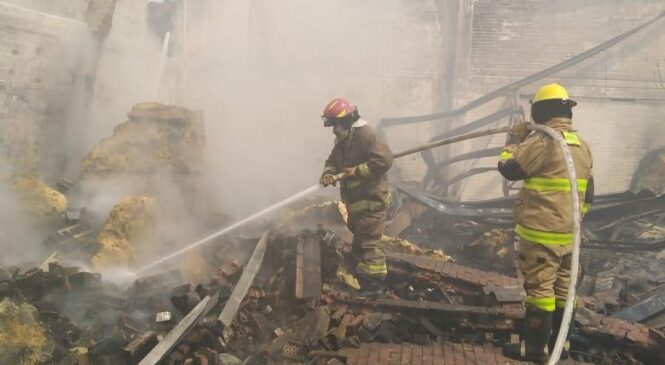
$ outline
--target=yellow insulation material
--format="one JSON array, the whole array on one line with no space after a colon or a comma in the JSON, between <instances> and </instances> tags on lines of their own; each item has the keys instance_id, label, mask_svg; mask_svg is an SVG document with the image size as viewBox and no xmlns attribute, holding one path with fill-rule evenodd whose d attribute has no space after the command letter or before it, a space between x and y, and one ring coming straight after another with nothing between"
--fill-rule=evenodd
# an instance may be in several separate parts
<instances>
[{"instance_id":1,"label":"yellow insulation material","mask_svg":"<svg viewBox=\"0 0 665 365\"><path fill-rule=\"evenodd\" d=\"M99 250L92 259L95 268L100 269L115 266L129 266L133 261L136 247L141 244L147 232L154 226L156 217L155 200L148 197L125 197L114 206L98 237Z\"/></svg>"},{"instance_id":2,"label":"yellow insulation material","mask_svg":"<svg viewBox=\"0 0 665 365\"><path fill-rule=\"evenodd\" d=\"M66 197L61 193L51 188L35 176L29 175L22 175L12 179L12 183L17 192L19 192L23 204L23 209L28 213L41 217L52 217L63 213L67 210L68 202Z\"/></svg>"},{"instance_id":3,"label":"yellow insulation material","mask_svg":"<svg viewBox=\"0 0 665 365\"><path fill-rule=\"evenodd\" d=\"M158 171L171 171L181 173L189 173L203 170L205 163L205 139L203 122L200 114L181 107L150 102L137 104L128 114L128 121L120 124L116 127L111 137L102 140L84 157L81 164L83 177L132 174L143 175Z\"/></svg>"},{"instance_id":4,"label":"yellow insulation material","mask_svg":"<svg viewBox=\"0 0 665 365\"><path fill-rule=\"evenodd\" d=\"M46 334L46 330L36 319L37 309L28 303L15 304L12 300L6 298L0 302L0 364L33 365L39 364L48 359L49 355L53 348L53 345Z\"/></svg>"}]
</instances>

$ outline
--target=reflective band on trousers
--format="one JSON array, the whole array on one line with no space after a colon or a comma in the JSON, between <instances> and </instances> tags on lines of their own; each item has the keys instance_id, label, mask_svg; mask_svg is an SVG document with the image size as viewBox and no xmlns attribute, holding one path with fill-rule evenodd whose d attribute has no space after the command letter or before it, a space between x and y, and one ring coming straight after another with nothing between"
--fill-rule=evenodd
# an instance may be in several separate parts
<instances>
[{"instance_id":1,"label":"reflective band on trousers","mask_svg":"<svg viewBox=\"0 0 665 365\"><path fill-rule=\"evenodd\" d=\"M531 190L540 191L548 191L567 192L571 191L569 178L550 178L536 177L532 177L525 180L524 188ZM588 181L587 179L577 179L578 191L582 193L586 192Z\"/></svg>"},{"instance_id":2,"label":"reflective band on trousers","mask_svg":"<svg viewBox=\"0 0 665 365\"><path fill-rule=\"evenodd\" d=\"M385 263L381 264L367 264L363 262L359 262L357 266L357 269L365 273L366 274L371 275L382 276L387 275L388 271L387 266Z\"/></svg>"},{"instance_id":3,"label":"reflective band on trousers","mask_svg":"<svg viewBox=\"0 0 665 365\"><path fill-rule=\"evenodd\" d=\"M548 232L531 229L517 224L515 228L515 233L526 240L531 242L543 244L548 244L569 245L573 243L573 233L564 233Z\"/></svg>"},{"instance_id":4,"label":"reflective band on trousers","mask_svg":"<svg viewBox=\"0 0 665 365\"><path fill-rule=\"evenodd\" d=\"M384 202L377 201L373 200L361 200L347 205L347 210L350 212L357 212L366 210L373 211L378 211L386 209L389 205L391 201L391 193L387 193Z\"/></svg>"},{"instance_id":5,"label":"reflective band on trousers","mask_svg":"<svg viewBox=\"0 0 665 365\"><path fill-rule=\"evenodd\" d=\"M536 298L534 297L527 297L526 299L526 303L530 305L534 306L544 311L551 312L555 311L555 297Z\"/></svg>"},{"instance_id":6,"label":"reflective band on trousers","mask_svg":"<svg viewBox=\"0 0 665 365\"><path fill-rule=\"evenodd\" d=\"M583 203L582 207L581 209L583 213L587 213L589 211L590 207L590 203Z\"/></svg>"}]
</instances>

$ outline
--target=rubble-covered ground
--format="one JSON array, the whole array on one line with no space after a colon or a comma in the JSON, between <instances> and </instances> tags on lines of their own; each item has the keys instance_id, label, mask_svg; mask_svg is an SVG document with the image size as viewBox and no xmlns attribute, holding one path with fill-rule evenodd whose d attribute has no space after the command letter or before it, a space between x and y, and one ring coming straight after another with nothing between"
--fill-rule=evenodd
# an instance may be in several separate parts
<instances>
[{"instance_id":1,"label":"rubble-covered ground","mask_svg":"<svg viewBox=\"0 0 665 365\"><path fill-rule=\"evenodd\" d=\"M182 108L153 103L138 104L122 124L83 159L80 177L59 183L56 190L29 176L19 183L34 206L24 205L38 217L48 216L53 229L42 244L49 254L41 264L0 268L0 364L114 365L185 364L292 364L343 365L414 364L522 364L501 355L501 344L519 341L519 327L524 314L522 280L515 265L509 199L474 203L451 202L398 186L387 232L395 236L382 237L388 253L389 273L386 293L377 297L361 297L359 283L347 266L352 236L345 226L344 204L311 199L260 222L230 233L146 272L135 273L143 265L141 252L155 249L164 254L177 250L181 238L197 238L217 228L226 219L214 202L203 203L209 194L209 180L205 179L204 130L200 115ZM562 364L665 364L665 203L656 178L662 161L649 154L634 179L642 191L600 196L585 220L578 307L572 339L573 352ZM110 187L117 188L130 180L129 187L109 201L106 215L84 205ZM195 217L196 226L181 232L185 218ZM172 189L161 188L153 176L163 178ZM189 197L183 201L173 201L173 195Z\"/></svg>"},{"instance_id":2,"label":"rubble-covered ground","mask_svg":"<svg viewBox=\"0 0 665 365\"><path fill-rule=\"evenodd\" d=\"M41 340L22 344L37 356L44 345L55 348L45 363L62 364L361 364L519 364L500 355L500 344L514 340L523 311L521 301L524 296L518 275L508 275L468 266L463 259L455 260L439 251L419 247L407 241L385 237L390 267L387 295L376 298L362 298L343 272L345 258L351 243L335 232L344 225L336 203L312 206L289 217L288 221L258 237L227 237L216 241L199 252L206 264L217 268L215 273L198 282L189 282L179 269L159 271L136 279L124 290L104 280L102 276L52 262L42 269L3 271L2 294L12 306L34 306L38 323L26 317L22 326L40 325L31 331L48 334ZM660 291L658 279L649 275L650 256L622 254L614 257L592 256L601 263L585 263L599 272L587 272L581 286L583 307L579 312L573 339L576 363L623 364L660 364L665 338L657 325L622 319L613 315ZM501 234L491 232L472 241L480 254L489 255L499 252L488 241ZM645 277L630 274L642 265ZM320 224L311 224L313 215ZM236 252L238 257L223 252Z\"/></svg>"}]
</instances>

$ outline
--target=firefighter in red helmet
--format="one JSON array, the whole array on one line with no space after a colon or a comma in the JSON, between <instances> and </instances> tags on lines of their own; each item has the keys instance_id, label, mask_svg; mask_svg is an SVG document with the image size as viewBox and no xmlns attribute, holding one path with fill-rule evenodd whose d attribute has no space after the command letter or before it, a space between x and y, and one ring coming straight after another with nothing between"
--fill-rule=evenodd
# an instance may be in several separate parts
<instances>
[{"instance_id":1,"label":"firefighter in red helmet","mask_svg":"<svg viewBox=\"0 0 665 365\"><path fill-rule=\"evenodd\" d=\"M323 186L336 185L335 175L344 172L348 177L340 182L341 198L348 210L347 226L353 234L353 254L355 266L355 274L358 278L364 292L381 292L387 273L387 268L384 248L380 242L385 228L386 212L391 198L386 174L393 162L393 154L382 136L364 120L360 118L357 107L344 99L338 98L326 105L322 117L325 127L332 127L336 137L333 149L325 163L324 169L320 182Z\"/></svg>"}]
</instances>

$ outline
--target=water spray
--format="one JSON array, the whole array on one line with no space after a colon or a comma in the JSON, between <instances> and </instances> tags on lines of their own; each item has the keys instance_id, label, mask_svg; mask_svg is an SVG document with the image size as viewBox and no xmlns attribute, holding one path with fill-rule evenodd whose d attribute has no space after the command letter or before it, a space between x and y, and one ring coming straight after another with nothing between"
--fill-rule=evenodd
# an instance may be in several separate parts
<instances>
[{"instance_id":1,"label":"water spray","mask_svg":"<svg viewBox=\"0 0 665 365\"><path fill-rule=\"evenodd\" d=\"M272 212L293 203L314 193L323 187L317 184L306 189L290 197L264 209L251 215L191 244L160 258L153 262L137 270L135 274L139 274L157 266L195 248L207 243L228 233L235 229L255 220ZM470 133L463 135L441 140L397 153L393 157L399 158L434 148L474 138L491 135L509 132L513 127L507 126L508 127L497 128ZM348 177L343 173L335 175L335 182L343 180Z\"/></svg>"},{"instance_id":2,"label":"water spray","mask_svg":"<svg viewBox=\"0 0 665 365\"><path fill-rule=\"evenodd\" d=\"M306 189L290 197L264 209L251 215L191 244L180 249L153 262L143 267L136 271L137 274L159 265L184 253L224 235L229 232L254 220L308 196L322 188L322 186L317 184Z\"/></svg>"}]
</instances>

